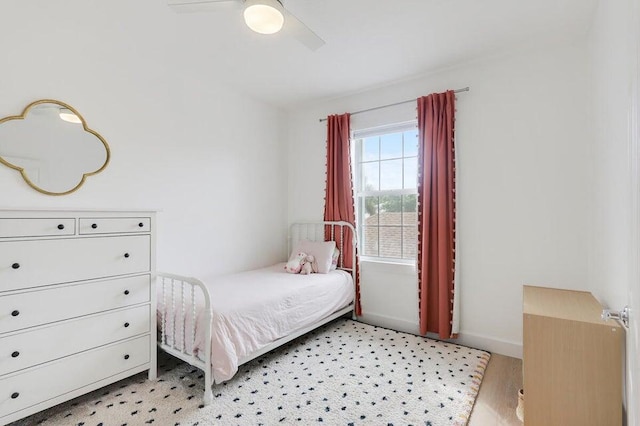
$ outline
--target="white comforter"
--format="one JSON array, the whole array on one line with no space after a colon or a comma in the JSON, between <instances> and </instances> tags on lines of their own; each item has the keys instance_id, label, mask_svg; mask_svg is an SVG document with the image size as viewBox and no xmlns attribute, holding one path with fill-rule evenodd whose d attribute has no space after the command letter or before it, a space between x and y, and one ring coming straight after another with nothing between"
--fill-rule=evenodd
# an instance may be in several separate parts
<instances>
[{"instance_id":1,"label":"white comforter","mask_svg":"<svg viewBox=\"0 0 640 426\"><path fill-rule=\"evenodd\" d=\"M217 384L228 380L237 372L239 363L242 359L259 350L275 340L312 324L353 302L353 282L350 274L339 270L324 274L299 275L284 272L284 264L278 264L271 267L225 276L202 280L209 290L213 310L212 333L212 356L213 378ZM174 316L170 312L175 311L179 314L175 321L176 331L176 347L182 347L182 329L187 336L185 344L187 353L195 353L200 359L204 358L204 328L202 324L204 301L201 295L196 295L196 312L195 343L193 349L191 342L193 311L190 294L185 293L185 324L181 318L182 302L179 288L175 289L177 300L174 308L169 295L163 299L160 285L158 291L158 330L166 330L167 343L173 343L169 330L173 330ZM161 319L166 301L167 308L164 327Z\"/></svg>"}]
</instances>

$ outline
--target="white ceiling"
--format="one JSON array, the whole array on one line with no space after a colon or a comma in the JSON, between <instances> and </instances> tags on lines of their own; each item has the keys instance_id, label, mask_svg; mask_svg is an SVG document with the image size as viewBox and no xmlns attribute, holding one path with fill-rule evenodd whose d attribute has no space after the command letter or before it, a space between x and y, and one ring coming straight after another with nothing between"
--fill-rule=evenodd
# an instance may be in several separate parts
<instances>
[{"instance_id":1,"label":"white ceiling","mask_svg":"<svg viewBox=\"0 0 640 426\"><path fill-rule=\"evenodd\" d=\"M181 46L197 53L197 64L207 67L214 78L256 98L285 108L312 100L339 96L487 56L558 43L564 43L585 37L598 0L296 0L283 0L285 7L304 22L327 42L314 53L283 32L271 36L257 35L244 25L237 0L220 4L212 11L176 14Z\"/></svg>"}]
</instances>

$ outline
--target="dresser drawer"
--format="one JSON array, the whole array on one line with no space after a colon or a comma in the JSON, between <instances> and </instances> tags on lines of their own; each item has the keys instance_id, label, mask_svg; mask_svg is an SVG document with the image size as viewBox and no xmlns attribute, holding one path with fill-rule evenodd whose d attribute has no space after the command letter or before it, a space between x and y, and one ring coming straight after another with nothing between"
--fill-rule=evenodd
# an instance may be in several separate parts
<instances>
[{"instance_id":1,"label":"dresser drawer","mask_svg":"<svg viewBox=\"0 0 640 426\"><path fill-rule=\"evenodd\" d=\"M101 346L149 332L150 327L149 320L149 304L119 311L58 323L52 326L40 328L6 337L0 339L0 376L12 372ZM75 336L71 340L68 336Z\"/></svg>"},{"instance_id":2,"label":"dresser drawer","mask_svg":"<svg viewBox=\"0 0 640 426\"><path fill-rule=\"evenodd\" d=\"M133 236L27 241L12 241L0 242L0 292L38 286L135 273L150 271L150 235Z\"/></svg>"},{"instance_id":3,"label":"dresser drawer","mask_svg":"<svg viewBox=\"0 0 640 426\"><path fill-rule=\"evenodd\" d=\"M150 300L150 275L131 277L56 287L50 287L45 289L10 295L0 297L0 334L57 321L135 304L147 302Z\"/></svg>"},{"instance_id":4,"label":"dresser drawer","mask_svg":"<svg viewBox=\"0 0 640 426\"><path fill-rule=\"evenodd\" d=\"M3 417L36 404L75 390L87 385L150 362L150 339L148 335L139 338L68 357L5 378L0 378L0 424Z\"/></svg>"},{"instance_id":5,"label":"dresser drawer","mask_svg":"<svg viewBox=\"0 0 640 426\"><path fill-rule=\"evenodd\" d=\"M75 218L0 218L0 238L25 237L52 236L67 236L75 234Z\"/></svg>"},{"instance_id":6,"label":"dresser drawer","mask_svg":"<svg viewBox=\"0 0 640 426\"><path fill-rule=\"evenodd\" d=\"M79 230L81 235L94 234L128 233L141 232L149 232L151 229L151 221L149 217L134 217L130 218L79 218Z\"/></svg>"}]
</instances>

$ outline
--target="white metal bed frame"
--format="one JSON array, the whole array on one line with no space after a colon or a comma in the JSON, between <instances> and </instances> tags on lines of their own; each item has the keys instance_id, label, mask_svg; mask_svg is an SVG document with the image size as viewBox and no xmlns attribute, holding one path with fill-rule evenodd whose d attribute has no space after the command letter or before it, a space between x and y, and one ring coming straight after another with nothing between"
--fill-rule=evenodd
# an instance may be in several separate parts
<instances>
[{"instance_id":1,"label":"white metal bed frame","mask_svg":"<svg viewBox=\"0 0 640 426\"><path fill-rule=\"evenodd\" d=\"M203 282L195 278L166 273L157 273L158 285L162 286L161 296L157 302L162 305L159 348L171 355L184 361L191 365L204 371L205 375L204 405L210 405L213 400L213 381L211 359L212 320L211 295ZM295 223L291 225L288 238L288 254L297 242L302 240L319 241L325 241L325 232L329 230L330 240L335 241L340 252L340 256L338 260L338 268L351 273L353 280L354 302L319 321L274 341L263 348L240 359L239 365L244 364L309 332L333 320L350 313L354 317L356 273L356 253L357 237L353 225L347 222L338 222L327 221L323 222ZM205 305L204 330L205 341L204 346L204 360L187 351L187 347L194 348L195 344L196 305L195 300L196 288L203 293ZM344 252L345 228L351 229L352 259L352 268L344 268ZM180 322L173 318L171 330L167 330L167 309L168 305L173 315L182 315L182 326L176 331L176 324ZM187 308L185 294L190 296L192 313L191 330L186 330ZM187 345L187 338L190 338L191 346ZM176 298L176 289L180 294ZM189 331L191 336L186 336Z\"/></svg>"}]
</instances>

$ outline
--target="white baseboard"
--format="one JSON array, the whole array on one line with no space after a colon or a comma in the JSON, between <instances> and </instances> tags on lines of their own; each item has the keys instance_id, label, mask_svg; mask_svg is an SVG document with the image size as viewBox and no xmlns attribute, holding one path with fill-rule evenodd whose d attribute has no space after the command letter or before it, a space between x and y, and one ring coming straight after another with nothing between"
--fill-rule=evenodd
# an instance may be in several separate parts
<instances>
[{"instance_id":1,"label":"white baseboard","mask_svg":"<svg viewBox=\"0 0 640 426\"><path fill-rule=\"evenodd\" d=\"M366 313L359 317L358 320L365 323L411 334L419 334L419 329L417 321L411 321L406 319L396 318L378 314Z\"/></svg>"},{"instance_id":2,"label":"white baseboard","mask_svg":"<svg viewBox=\"0 0 640 426\"><path fill-rule=\"evenodd\" d=\"M461 331L457 340L451 340L451 342L499 354L521 359L522 357L522 344L520 343L479 334ZM365 323L395 330L417 335L419 335L419 326L417 321L412 321L405 319L397 318L371 313L366 313L359 317L358 320ZM437 336L428 335L427 337L437 338Z\"/></svg>"},{"instance_id":3,"label":"white baseboard","mask_svg":"<svg viewBox=\"0 0 640 426\"><path fill-rule=\"evenodd\" d=\"M509 341L489 336L461 331L455 341L460 344L471 347L484 350L491 352L516 358L522 359L522 344L518 342Z\"/></svg>"}]
</instances>

